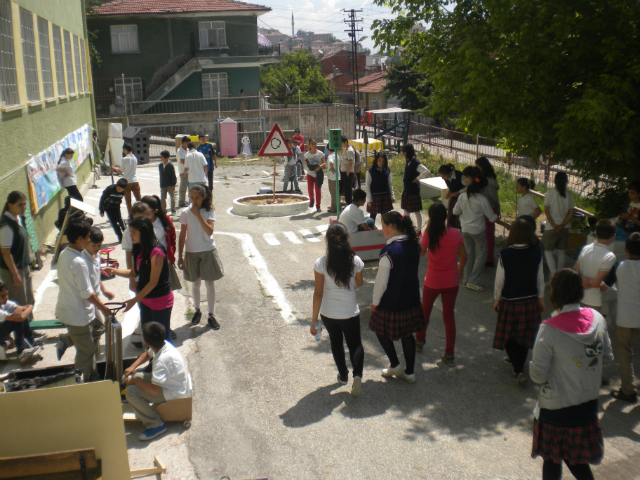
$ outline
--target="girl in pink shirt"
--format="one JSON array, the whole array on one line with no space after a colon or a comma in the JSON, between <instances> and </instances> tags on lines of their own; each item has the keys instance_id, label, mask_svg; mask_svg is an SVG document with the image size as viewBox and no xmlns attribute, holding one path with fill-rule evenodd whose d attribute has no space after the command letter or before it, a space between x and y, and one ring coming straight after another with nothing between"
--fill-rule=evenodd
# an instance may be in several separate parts
<instances>
[{"instance_id":1,"label":"girl in pink shirt","mask_svg":"<svg viewBox=\"0 0 640 480\"><path fill-rule=\"evenodd\" d=\"M442 361L449 366L455 366L454 351L456 331L454 309L460 281L466 260L466 252L462 235L458 229L446 227L447 215L447 209L441 204L433 204L428 211L429 219L426 232L421 241L421 257L428 253L428 259L427 270L424 283L422 304L425 327L416 336L416 349L421 352L425 344L426 331L434 303L438 296L442 294L443 316L446 333L446 346Z\"/></svg>"}]
</instances>

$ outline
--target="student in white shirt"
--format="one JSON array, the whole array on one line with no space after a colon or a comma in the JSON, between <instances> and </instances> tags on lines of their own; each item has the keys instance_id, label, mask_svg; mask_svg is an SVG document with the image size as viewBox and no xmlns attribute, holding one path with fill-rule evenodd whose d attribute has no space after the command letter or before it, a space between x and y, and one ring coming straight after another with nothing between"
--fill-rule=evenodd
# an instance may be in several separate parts
<instances>
[{"instance_id":1,"label":"student in white shirt","mask_svg":"<svg viewBox=\"0 0 640 480\"><path fill-rule=\"evenodd\" d=\"M568 245L569 230L574 210L574 203L573 196L567 191L568 177L565 172L557 172L554 179L555 188L551 189L546 193L544 201L544 209L547 219L547 224L542 237L542 241L545 251L545 257L552 277L555 272L563 269L565 261L565 251ZM554 255L554 251L557 258L557 263Z\"/></svg>"},{"instance_id":2,"label":"student in white shirt","mask_svg":"<svg viewBox=\"0 0 640 480\"><path fill-rule=\"evenodd\" d=\"M297 153L299 150L299 148L293 144L292 140L287 138L286 141L288 145L291 150L293 155L283 157L285 162L284 165L283 192L287 192L288 188L289 182L292 182L292 186L294 187L294 191L299 191L298 177L297 172Z\"/></svg>"},{"instance_id":3,"label":"student in white shirt","mask_svg":"<svg viewBox=\"0 0 640 480\"><path fill-rule=\"evenodd\" d=\"M188 189L188 171L186 174L185 171L186 166L185 164L186 156L188 152L188 144L191 140L187 135L182 138L182 145L178 148L176 153L177 159L178 173L180 181L178 200L178 207L181 208L185 206L185 200Z\"/></svg>"},{"instance_id":4,"label":"student in white shirt","mask_svg":"<svg viewBox=\"0 0 640 480\"><path fill-rule=\"evenodd\" d=\"M327 253L316 260L314 267L315 285L313 300L313 313L310 331L314 336L317 332L315 327L319 314L330 338L331 349L338 371L337 381L344 386L348 381L348 370L345 359L343 337L347 344L353 369L353 382L351 396L360 397L364 357L364 351L361 339L360 324L360 311L356 296L355 289L363 284L363 273L364 263L354 252L349 243L347 229L342 223L332 223L326 233Z\"/></svg>"},{"instance_id":5,"label":"student in white shirt","mask_svg":"<svg viewBox=\"0 0 640 480\"><path fill-rule=\"evenodd\" d=\"M212 193L203 185L195 185L190 187L191 206L183 210L180 219L181 229L179 239L179 248L178 267L184 271L184 279L192 283L192 295L195 311L192 321L192 325L197 325L203 316L200 310L200 291L202 279L204 280L207 293L208 314L208 322L215 331L221 327L214 315L215 303L215 282L224 276L224 270L218 253L213 235L214 231L214 223L216 219L215 210L212 204ZM186 254L183 256L186 247Z\"/></svg>"},{"instance_id":6,"label":"student in white shirt","mask_svg":"<svg viewBox=\"0 0 640 480\"><path fill-rule=\"evenodd\" d=\"M466 192L458 196L458 200L453 210L453 215L460 215L460 223L465 247L467 254L467 260L464 271L463 286L475 291L485 291L480 285L487 258L487 246L485 217L492 223L497 220L497 216L493 211L486 197L481 194L488 181L483 177L478 167L471 167L464 168L463 174L468 185Z\"/></svg>"},{"instance_id":7,"label":"student in white shirt","mask_svg":"<svg viewBox=\"0 0 640 480\"><path fill-rule=\"evenodd\" d=\"M74 167L70 162L74 154L74 150L70 148L66 148L62 153L57 165L56 169L62 184L62 186L66 188L69 196L83 202L83 198L77 187L77 180Z\"/></svg>"},{"instance_id":8,"label":"student in white shirt","mask_svg":"<svg viewBox=\"0 0 640 480\"><path fill-rule=\"evenodd\" d=\"M535 189L535 182L526 178L519 178L517 181L516 188L517 192L520 196L517 201L517 218L527 215L532 217L535 220L540 216L542 212L536 200L530 192L530 191Z\"/></svg>"},{"instance_id":9,"label":"student in white shirt","mask_svg":"<svg viewBox=\"0 0 640 480\"><path fill-rule=\"evenodd\" d=\"M338 183L340 174L339 171L339 162L338 158L337 153L330 149L327 149L327 162L328 168L326 177L328 182L328 186L331 199L330 207L326 212L333 213L337 212L336 206L339 201L339 194L338 197L338 202L336 199L336 164L338 167Z\"/></svg>"},{"instance_id":10,"label":"student in white shirt","mask_svg":"<svg viewBox=\"0 0 640 480\"><path fill-rule=\"evenodd\" d=\"M353 189L352 186L355 164L355 151L352 146L349 145L347 137L343 136L342 139L342 143L341 160L339 165L340 171L340 180L345 198L346 204L349 205L352 203L352 193Z\"/></svg>"},{"instance_id":11,"label":"student in white shirt","mask_svg":"<svg viewBox=\"0 0 640 480\"><path fill-rule=\"evenodd\" d=\"M207 185L207 180L208 164L203 154L197 151L194 142L189 142L188 145L189 152L186 156L184 173L188 175L189 188L196 184Z\"/></svg>"},{"instance_id":12,"label":"student in white shirt","mask_svg":"<svg viewBox=\"0 0 640 480\"><path fill-rule=\"evenodd\" d=\"M127 186L124 193L128 212L131 213L132 202L131 197L132 192L137 202L141 199L141 192L139 183L137 177L137 168L138 162L136 157L132 152L131 144L125 143L123 147L123 151L124 155L122 159L121 166L123 168L112 167L112 169L123 176L128 182Z\"/></svg>"},{"instance_id":13,"label":"student in white shirt","mask_svg":"<svg viewBox=\"0 0 640 480\"><path fill-rule=\"evenodd\" d=\"M90 227L86 222L72 222L67 227L65 233L70 243L60 255L58 261L58 281L59 293L55 312L58 320L66 326L71 342L76 348L76 355L74 365L77 370L82 371L85 382L98 379L95 362L98 351L100 337L104 333L105 327L96 317L96 307L106 316L110 315L110 311L97 296L93 288L87 263L82 253L89 243Z\"/></svg>"},{"instance_id":14,"label":"student in white shirt","mask_svg":"<svg viewBox=\"0 0 640 480\"><path fill-rule=\"evenodd\" d=\"M374 218L369 217L365 218L364 213L360 208L366 203L367 193L360 189L356 189L353 193L353 203L349 205L340 213L339 220L347 228L349 235L351 235L359 231L367 231L376 230Z\"/></svg>"},{"instance_id":15,"label":"student in white shirt","mask_svg":"<svg viewBox=\"0 0 640 480\"><path fill-rule=\"evenodd\" d=\"M583 247L574 268L580 273L583 279L584 296L581 302L583 306L590 307L600 311L602 304L602 296L600 288L602 282L614 265L616 261L616 255L609 249L609 245L615 240L616 232L615 223L609 219L602 219L597 222L595 233L596 241Z\"/></svg>"},{"instance_id":16,"label":"student in white shirt","mask_svg":"<svg viewBox=\"0 0 640 480\"><path fill-rule=\"evenodd\" d=\"M158 322L147 322L143 327L143 338L148 350L144 353L128 368L124 371L126 388L125 395L137 418L143 423L145 430L138 438L143 441L152 440L166 431L167 427L156 410L151 404L159 404L182 398L190 398L192 394L191 380L182 355L175 347L165 340L166 334L165 328ZM136 372L137 367L150 360L152 364L152 372Z\"/></svg>"}]
</instances>

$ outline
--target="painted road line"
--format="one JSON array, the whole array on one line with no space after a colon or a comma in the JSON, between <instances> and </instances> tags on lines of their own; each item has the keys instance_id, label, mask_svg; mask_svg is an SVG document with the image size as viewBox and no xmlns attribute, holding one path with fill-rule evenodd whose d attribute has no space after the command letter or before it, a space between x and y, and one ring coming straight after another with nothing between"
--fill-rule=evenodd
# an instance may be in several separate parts
<instances>
[{"instance_id":1,"label":"painted road line","mask_svg":"<svg viewBox=\"0 0 640 480\"><path fill-rule=\"evenodd\" d=\"M277 239L275 235L272 233L264 233L263 236L266 242L270 245L275 246L280 245L280 243Z\"/></svg>"},{"instance_id":2,"label":"painted road line","mask_svg":"<svg viewBox=\"0 0 640 480\"><path fill-rule=\"evenodd\" d=\"M301 229L299 231L303 237L305 239L310 242L314 243L316 242L320 242L320 238L319 240L314 233L307 229Z\"/></svg>"},{"instance_id":3,"label":"painted road line","mask_svg":"<svg viewBox=\"0 0 640 480\"><path fill-rule=\"evenodd\" d=\"M294 232L289 231L285 231L283 232L282 232L284 236L294 244L302 244L303 242L298 238Z\"/></svg>"},{"instance_id":4,"label":"painted road line","mask_svg":"<svg viewBox=\"0 0 640 480\"><path fill-rule=\"evenodd\" d=\"M217 232L218 235L227 235L241 240L243 253L248 260L250 265L255 268L257 279L267 294L273 297L282 317L287 324L297 324L298 320L293 313L293 308L286 298L284 292L280 287L277 281L270 273L263 257L255 246L251 235L247 234L240 234L224 232ZM293 232L288 232L293 235Z\"/></svg>"},{"instance_id":5,"label":"painted road line","mask_svg":"<svg viewBox=\"0 0 640 480\"><path fill-rule=\"evenodd\" d=\"M315 227L317 231L321 233L325 233L329 227L329 225L320 225Z\"/></svg>"},{"instance_id":6,"label":"painted road line","mask_svg":"<svg viewBox=\"0 0 640 480\"><path fill-rule=\"evenodd\" d=\"M36 291L34 297L35 297L34 306L34 315L39 306L42 302L44 295L49 287L53 285L58 285L53 282L57 277L57 270L53 270L49 271Z\"/></svg>"}]
</instances>

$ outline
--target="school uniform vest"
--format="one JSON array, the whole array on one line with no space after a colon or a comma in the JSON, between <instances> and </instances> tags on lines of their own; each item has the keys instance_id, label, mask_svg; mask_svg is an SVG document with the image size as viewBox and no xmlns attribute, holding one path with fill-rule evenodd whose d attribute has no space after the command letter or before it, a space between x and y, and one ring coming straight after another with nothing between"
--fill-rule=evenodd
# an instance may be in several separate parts
<instances>
[{"instance_id":1,"label":"school uniform vest","mask_svg":"<svg viewBox=\"0 0 640 480\"><path fill-rule=\"evenodd\" d=\"M13 240L10 252L13 258L16 268L19 269L26 267L30 264L31 260L29 250L28 237L26 229L17 222L6 215L2 214L0 217L0 229L4 226L8 226L12 229L13 235ZM0 256L0 268L7 270L9 270L9 268L1 254Z\"/></svg>"},{"instance_id":2,"label":"school uniform vest","mask_svg":"<svg viewBox=\"0 0 640 480\"><path fill-rule=\"evenodd\" d=\"M169 262L167 253L163 246L158 244L156 248L158 248L166 255L163 263L161 272L158 283L154 289L147 294L145 298L156 298L165 296L171 293L171 286L169 276ZM142 258L139 268L136 268L136 272L139 276L137 286L137 291L139 292L149 283L151 272L151 258ZM134 260L134 265L137 265L137 260Z\"/></svg>"},{"instance_id":3,"label":"school uniform vest","mask_svg":"<svg viewBox=\"0 0 640 480\"><path fill-rule=\"evenodd\" d=\"M502 290L502 297L505 299L517 299L538 296L537 278L539 266L542 259L542 252L540 246L538 245L523 248L517 247L512 247L504 249L500 252L500 261L505 271L505 284Z\"/></svg>"},{"instance_id":4,"label":"school uniform vest","mask_svg":"<svg viewBox=\"0 0 640 480\"><path fill-rule=\"evenodd\" d=\"M404 185L404 191L409 194L416 195L420 194L420 185L412 182L419 176L418 168L420 164L416 157L407 162L405 168L403 181Z\"/></svg>"},{"instance_id":5,"label":"school uniform vest","mask_svg":"<svg viewBox=\"0 0 640 480\"><path fill-rule=\"evenodd\" d=\"M466 187L462 182L463 177L461 171L454 170L451 179L445 181L450 192L453 193L457 192Z\"/></svg>"},{"instance_id":6,"label":"school uniform vest","mask_svg":"<svg viewBox=\"0 0 640 480\"><path fill-rule=\"evenodd\" d=\"M408 240L399 240L391 243L382 248L380 257L386 254L390 257L391 265L391 269L387 288L380 301L379 308L388 311L396 312L409 310L421 306L419 281L418 278L418 266L420 259L420 247Z\"/></svg>"},{"instance_id":7,"label":"school uniform vest","mask_svg":"<svg viewBox=\"0 0 640 480\"><path fill-rule=\"evenodd\" d=\"M370 174L371 180L371 193L374 194L390 193L389 190L388 180L390 172L388 169L381 170L374 166L368 168Z\"/></svg>"}]
</instances>

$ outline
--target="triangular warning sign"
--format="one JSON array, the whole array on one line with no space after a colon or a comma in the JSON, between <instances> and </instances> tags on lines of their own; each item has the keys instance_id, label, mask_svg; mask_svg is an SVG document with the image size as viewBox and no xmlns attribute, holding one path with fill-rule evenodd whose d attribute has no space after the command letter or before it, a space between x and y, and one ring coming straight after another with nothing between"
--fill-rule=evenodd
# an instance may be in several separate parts
<instances>
[{"instance_id":1,"label":"triangular warning sign","mask_svg":"<svg viewBox=\"0 0 640 480\"><path fill-rule=\"evenodd\" d=\"M258 151L258 156L292 156L293 154L287 143L283 134L277 123L273 127L266 139L259 152Z\"/></svg>"}]
</instances>

